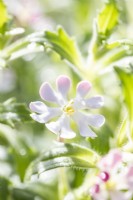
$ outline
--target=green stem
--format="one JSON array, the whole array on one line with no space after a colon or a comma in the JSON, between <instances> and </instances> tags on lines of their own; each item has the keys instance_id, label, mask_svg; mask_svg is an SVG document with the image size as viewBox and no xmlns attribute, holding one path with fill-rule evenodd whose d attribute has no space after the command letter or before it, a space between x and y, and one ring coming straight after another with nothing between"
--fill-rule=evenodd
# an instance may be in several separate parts
<instances>
[{"instance_id":1,"label":"green stem","mask_svg":"<svg viewBox=\"0 0 133 200\"><path fill-rule=\"evenodd\" d=\"M14 52L20 49L21 49L29 44L29 40L28 42L27 38L23 38L23 39L17 41L10 45L4 49L3 53L5 53L5 55L9 55Z\"/></svg>"},{"instance_id":2,"label":"green stem","mask_svg":"<svg viewBox=\"0 0 133 200\"><path fill-rule=\"evenodd\" d=\"M58 188L59 200L63 200L65 196L68 192L69 190L68 181L66 173L66 169L64 168L60 168L58 171L59 175L58 182ZM60 142L64 142L64 139L59 136L58 135L57 141Z\"/></svg>"},{"instance_id":3,"label":"green stem","mask_svg":"<svg viewBox=\"0 0 133 200\"><path fill-rule=\"evenodd\" d=\"M68 181L67 180L66 169L64 168L60 168L59 171L59 177L58 182L59 180L58 185L58 190L59 196L59 200L63 200L67 193L68 193L69 189Z\"/></svg>"},{"instance_id":4,"label":"green stem","mask_svg":"<svg viewBox=\"0 0 133 200\"><path fill-rule=\"evenodd\" d=\"M11 56L11 54L24 48L28 46L26 45L32 44L30 43L44 44L44 34L43 32L39 33L41 32L33 34L32 34L26 37L20 39L11 44L2 51L1 52L2 58L7 58Z\"/></svg>"},{"instance_id":5,"label":"green stem","mask_svg":"<svg viewBox=\"0 0 133 200\"><path fill-rule=\"evenodd\" d=\"M42 52L44 51L44 46L40 45L41 46L38 46L34 49L27 49L25 46L25 48L13 53L12 54L10 58L9 57L8 61L12 61L21 57L28 54Z\"/></svg>"},{"instance_id":6,"label":"green stem","mask_svg":"<svg viewBox=\"0 0 133 200\"><path fill-rule=\"evenodd\" d=\"M96 79L96 74L102 69L109 66L110 65L117 61L118 61L127 56L131 56L133 53L132 49L129 51L125 49L121 48L117 48L114 52L114 49L112 52L105 54L106 55L102 58L98 60L94 60L96 59L92 57L91 59L91 56L88 64L89 66L84 74L84 78L85 77L89 78L89 80L93 81L93 79Z\"/></svg>"}]
</instances>

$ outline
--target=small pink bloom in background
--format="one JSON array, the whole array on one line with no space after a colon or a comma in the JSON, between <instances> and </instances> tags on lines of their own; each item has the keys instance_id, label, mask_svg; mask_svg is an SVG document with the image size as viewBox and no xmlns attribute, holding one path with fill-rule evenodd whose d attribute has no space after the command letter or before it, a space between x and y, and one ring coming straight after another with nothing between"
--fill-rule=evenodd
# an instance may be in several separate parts
<instances>
[{"instance_id":1,"label":"small pink bloom in background","mask_svg":"<svg viewBox=\"0 0 133 200\"><path fill-rule=\"evenodd\" d=\"M100 188L99 184L95 184L91 189L90 192L92 196L100 192Z\"/></svg>"},{"instance_id":2,"label":"small pink bloom in background","mask_svg":"<svg viewBox=\"0 0 133 200\"><path fill-rule=\"evenodd\" d=\"M129 188L133 191L133 165L129 167L126 174L125 179L127 180L125 180Z\"/></svg>"},{"instance_id":3,"label":"small pink bloom in background","mask_svg":"<svg viewBox=\"0 0 133 200\"><path fill-rule=\"evenodd\" d=\"M101 170L105 170L110 172L110 169L112 172L113 168L115 170L118 165L122 162L122 153L118 150L112 150L108 153L110 154L108 154L101 159L99 163L99 167Z\"/></svg>"},{"instance_id":4,"label":"small pink bloom in background","mask_svg":"<svg viewBox=\"0 0 133 200\"><path fill-rule=\"evenodd\" d=\"M105 172L107 171L102 171L99 176L99 177L103 182L107 182L108 181L110 177L109 173Z\"/></svg>"},{"instance_id":5,"label":"small pink bloom in background","mask_svg":"<svg viewBox=\"0 0 133 200\"><path fill-rule=\"evenodd\" d=\"M113 149L115 150L112 150L106 155L102 158L98 164L99 169L100 171L98 175L96 176L94 184L90 190L90 193L94 200L102 200L100 199L109 200L107 199L114 200L131 200L133 195L133 165L131 162L132 158L133 160L133 156L131 153L129 156L127 162L125 159L125 152L123 152L117 149ZM95 189L98 188L98 190Z\"/></svg>"},{"instance_id":6,"label":"small pink bloom in background","mask_svg":"<svg viewBox=\"0 0 133 200\"><path fill-rule=\"evenodd\" d=\"M104 116L103 116L99 114L90 114L90 110L99 108L104 105L103 98L100 96L96 96L88 98L86 97L90 90L92 86L90 82L88 81L82 81L78 83L76 91L76 97L72 99L68 100L67 95L68 97L68 92L70 89L71 84L71 80L66 76L62 76L64 75L58 77L56 81L57 91L54 91L51 86L48 82L44 82L40 88L40 92L39 92L42 99L47 102L53 103L55 107L50 107L45 104L45 103L40 101L32 102L30 104L30 108L34 113L31 114L31 116L34 120L39 122L41 123L45 123L46 127L52 132L56 134L62 138L65 138L70 139L76 136L76 134L72 129L70 123L71 125L71 120L72 120L76 123L80 133L83 137L89 137L93 138L97 136L96 135L95 132L89 127L92 126L97 127L101 127L103 124L105 120ZM57 121L54 119L58 117ZM50 122L52 118L54 121ZM56 108L55 106L56 104L57 106Z\"/></svg>"},{"instance_id":7,"label":"small pink bloom in background","mask_svg":"<svg viewBox=\"0 0 133 200\"><path fill-rule=\"evenodd\" d=\"M5 0L5 2L7 6L9 13L11 13L17 20L20 24L22 26L28 26L38 31L43 30L51 30L54 24L51 18L44 16L44 10L43 10L39 1L35 0ZM14 8L15 6L15 10Z\"/></svg>"}]
</instances>

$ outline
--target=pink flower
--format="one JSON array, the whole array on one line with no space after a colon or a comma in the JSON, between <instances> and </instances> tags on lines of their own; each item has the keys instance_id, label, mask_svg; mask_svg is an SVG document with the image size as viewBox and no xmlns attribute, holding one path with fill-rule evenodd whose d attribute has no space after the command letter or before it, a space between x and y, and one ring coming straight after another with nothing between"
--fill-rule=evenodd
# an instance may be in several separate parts
<instances>
[{"instance_id":1,"label":"pink flower","mask_svg":"<svg viewBox=\"0 0 133 200\"><path fill-rule=\"evenodd\" d=\"M100 172L96 178L94 184L90 190L90 194L91 194L94 200L102 200L100 199L109 200L107 199L114 200L127 200L132 199L133 189L133 167L130 162L125 162L125 157L124 159L125 153L120 151L116 149L115 150L111 150L108 154L101 159L98 165ZM132 156L130 153L130 159L128 160L132 160ZM99 188L98 189L98 190L95 189Z\"/></svg>"},{"instance_id":2,"label":"pink flower","mask_svg":"<svg viewBox=\"0 0 133 200\"><path fill-rule=\"evenodd\" d=\"M133 165L131 166L127 169L127 172L125 176L125 180L130 190L131 189L133 192Z\"/></svg>"},{"instance_id":3,"label":"pink flower","mask_svg":"<svg viewBox=\"0 0 133 200\"><path fill-rule=\"evenodd\" d=\"M89 126L100 127L102 126L105 120L103 116L99 114L91 114L88 112L92 109L95 109L100 107L103 106L103 98L100 96L96 96L89 98L85 98L86 96L89 92L92 86L90 82L86 81L82 81L78 83L76 91L76 97L70 100L67 99L68 92L70 88L71 84L71 80L66 76L62 76L57 77L56 84L57 88L57 92L53 90L51 86L48 82L44 82L40 88L40 95L43 100L57 105L57 107L50 107L48 106L44 103L40 101L32 102L30 104L30 108L34 113L31 114L31 116L34 120L39 122L41 123L45 123L46 127L52 132L56 134L62 138L66 138L69 139L75 137L76 133L72 130L71 125L70 127L71 120L75 121L78 127L80 134L84 137L89 137L93 138L96 137L95 131L94 133ZM51 118L52 119L59 117L58 120L54 121L51 122Z\"/></svg>"},{"instance_id":4,"label":"pink flower","mask_svg":"<svg viewBox=\"0 0 133 200\"><path fill-rule=\"evenodd\" d=\"M118 150L112 150L108 153L110 154L108 154L101 159L99 163L99 168L104 171L104 170L109 172L113 170L117 170L115 169L119 166L117 165L120 165L122 161L122 153Z\"/></svg>"}]
</instances>

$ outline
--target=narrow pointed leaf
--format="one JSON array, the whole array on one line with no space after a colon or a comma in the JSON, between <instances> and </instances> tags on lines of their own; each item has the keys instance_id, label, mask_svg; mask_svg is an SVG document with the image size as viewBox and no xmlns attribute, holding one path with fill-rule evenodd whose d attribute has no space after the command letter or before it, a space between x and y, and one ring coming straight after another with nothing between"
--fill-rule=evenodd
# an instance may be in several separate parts
<instances>
[{"instance_id":1,"label":"narrow pointed leaf","mask_svg":"<svg viewBox=\"0 0 133 200\"><path fill-rule=\"evenodd\" d=\"M21 103L16 103L16 100L13 98L12 98L2 103L0 103L0 123L7 124L13 127L16 122L22 122L31 121L30 114L29 110L27 109L25 104Z\"/></svg>"},{"instance_id":2,"label":"narrow pointed leaf","mask_svg":"<svg viewBox=\"0 0 133 200\"><path fill-rule=\"evenodd\" d=\"M33 199L38 197L40 200L40 198L46 200L58 199L57 194L55 191L55 188L52 186L44 184L46 183L35 181L37 182L33 182L28 184L23 184L18 187L14 187L12 191L12 195L14 200L18 200L18 199L20 200L20 196L21 198L21 200L29 200L33 200Z\"/></svg>"},{"instance_id":3,"label":"narrow pointed leaf","mask_svg":"<svg viewBox=\"0 0 133 200\"><path fill-rule=\"evenodd\" d=\"M102 155L106 154L109 151L110 147L110 139L113 135L111 130L109 126L108 125L104 125L101 129L97 131L98 135L99 136L94 139L96 140L89 138L87 139L90 143L92 149L94 149L94 150ZM103 146L103 142L104 140L104 144Z\"/></svg>"},{"instance_id":4,"label":"narrow pointed leaf","mask_svg":"<svg viewBox=\"0 0 133 200\"><path fill-rule=\"evenodd\" d=\"M10 152L8 152L10 157L11 157L14 162L15 170L19 176L22 181L23 181L25 174L25 172L31 161L32 162L38 155L37 151L32 147L31 147L27 141L18 134L15 130L8 126L3 124L0 124L0 145L2 145L6 147L8 151L8 148L10 148Z\"/></svg>"},{"instance_id":5,"label":"narrow pointed leaf","mask_svg":"<svg viewBox=\"0 0 133 200\"><path fill-rule=\"evenodd\" d=\"M122 123L119 131L117 137L117 145L120 147L124 145L126 143L127 143L128 139L127 135L128 133L128 119L126 119L128 118L124 119Z\"/></svg>"},{"instance_id":6,"label":"narrow pointed leaf","mask_svg":"<svg viewBox=\"0 0 133 200\"><path fill-rule=\"evenodd\" d=\"M27 172L27 177L25 178L30 178L31 175L35 173L41 173L48 170L60 167L69 167L86 169L91 167L96 167L96 163L98 162L99 158L98 154L91 150L82 146L73 143L73 144L64 143L66 144L60 144L51 150L44 153L34 162L32 163Z\"/></svg>"},{"instance_id":7,"label":"narrow pointed leaf","mask_svg":"<svg viewBox=\"0 0 133 200\"><path fill-rule=\"evenodd\" d=\"M9 198L9 188L10 182L7 178L3 177L0 177L0 199L3 200L8 200Z\"/></svg>"},{"instance_id":8,"label":"narrow pointed leaf","mask_svg":"<svg viewBox=\"0 0 133 200\"><path fill-rule=\"evenodd\" d=\"M60 55L61 59L64 59L68 61L75 66L79 68L82 68L82 62L80 53L74 40L70 37L69 36L63 29L64 28L60 28L62 27L58 28L57 33L55 32L46 31L45 36L46 39L50 46L50 48Z\"/></svg>"},{"instance_id":9,"label":"narrow pointed leaf","mask_svg":"<svg viewBox=\"0 0 133 200\"><path fill-rule=\"evenodd\" d=\"M17 145L17 141L15 131L14 133L13 129L6 125L0 123L0 145L8 146L15 147Z\"/></svg>"},{"instance_id":10,"label":"narrow pointed leaf","mask_svg":"<svg viewBox=\"0 0 133 200\"><path fill-rule=\"evenodd\" d=\"M112 31L118 23L119 13L116 3L113 1L108 3L107 3L101 12L99 13L97 21L98 29L98 33L102 35L103 36L108 36Z\"/></svg>"},{"instance_id":11,"label":"narrow pointed leaf","mask_svg":"<svg viewBox=\"0 0 133 200\"><path fill-rule=\"evenodd\" d=\"M8 16L6 7L3 1L4 0L0 0L0 33L1 31L1 30L4 25L8 20Z\"/></svg>"},{"instance_id":12,"label":"narrow pointed leaf","mask_svg":"<svg viewBox=\"0 0 133 200\"><path fill-rule=\"evenodd\" d=\"M115 67L115 71L116 71L119 78L121 82L121 85L123 93L125 103L128 111L129 123L130 135L133 140L133 88L132 90L133 86L133 71L131 70L132 71L127 71L118 67Z\"/></svg>"}]
</instances>

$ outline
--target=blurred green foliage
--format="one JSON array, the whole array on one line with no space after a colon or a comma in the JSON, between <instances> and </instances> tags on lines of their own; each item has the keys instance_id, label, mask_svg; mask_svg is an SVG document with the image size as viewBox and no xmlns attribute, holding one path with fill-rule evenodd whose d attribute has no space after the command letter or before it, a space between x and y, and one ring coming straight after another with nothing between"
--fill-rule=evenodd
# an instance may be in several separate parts
<instances>
[{"instance_id":1,"label":"blurred green foliage","mask_svg":"<svg viewBox=\"0 0 133 200\"><path fill-rule=\"evenodd\" d=\"M3 200L63 200L70 192L74 199L84 200L91 199L89 194L84 193L84 188L89 187L84 180L90 167L97 167L95 158L95 154L99 157L107 153L110 149L120 147L128 143L127 131L126 127L129 119L130 125L131 141L133 138L133 97L132 87L133 83L132 58L133 53L132 30L133 13L132 12L132 2L128 0L117 1L111 0L106 1L98 0L64 0L60 1L54 0L15 1L5 0L5 3L0 0L0 99L0 152L0 193L0 199ZM32 121L30 117L29 103L40 99L38 91L41 83L47 80L53 84L57 76L63 74L69 75L73 80L74 86L71 93L73 94L78 81L84 78L93 82L94 93L103 95L105 99L105 105L99 112L105 116L106 120L105 125L99 130L95 130L98 136L95 140L87 138L86 140L78 136L71 141L65 141L65 144L57 145L53 145L53 140L56 140L56 136L46 130L44 125ZM69 167L65 172L69 176L64 176L64 170L56 169L65 166ZM43 171L51 169L50 174L48 172L40 173L40 167ZM56 33L56 26L61 26ZM86 171L77 171L82 168ZM64 186L61 190L60 183ZM124 69L128 67L128 72ZM127 117L125 120L125 111Z\"/></svg>"}]
</instances>

